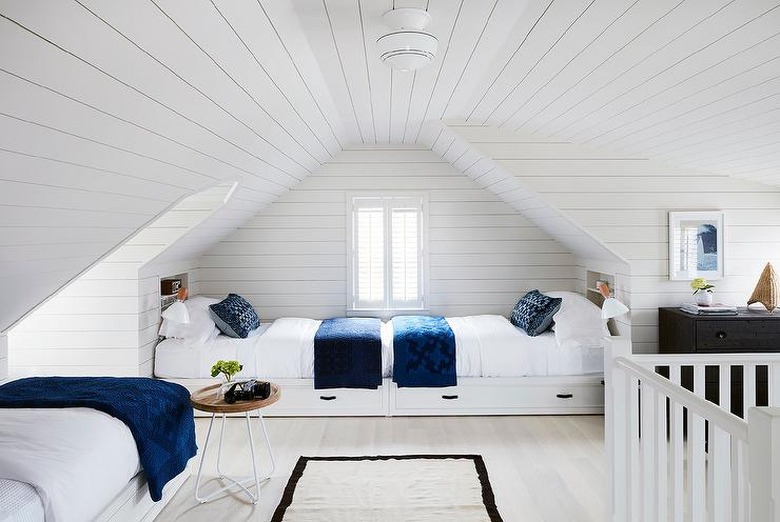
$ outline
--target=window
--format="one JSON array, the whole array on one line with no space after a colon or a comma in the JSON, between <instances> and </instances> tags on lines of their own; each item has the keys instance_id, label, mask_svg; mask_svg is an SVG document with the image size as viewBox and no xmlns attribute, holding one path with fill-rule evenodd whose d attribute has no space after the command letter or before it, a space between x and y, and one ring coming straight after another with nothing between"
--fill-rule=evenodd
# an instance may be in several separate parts
<instances>
[{"instance_id":1,"label":"window","mask_svg":"<svg viewBox=\"0 0 780 522\"><path fill-rule=\"evenodd\" d=\"M349 253L350 265L350 293L349 298L352 309L396 310L424 308L424 221L425 197L421 195L355 196L349 199L350 213L349 229L350 247Z\"/></svg>"}]
</instances>

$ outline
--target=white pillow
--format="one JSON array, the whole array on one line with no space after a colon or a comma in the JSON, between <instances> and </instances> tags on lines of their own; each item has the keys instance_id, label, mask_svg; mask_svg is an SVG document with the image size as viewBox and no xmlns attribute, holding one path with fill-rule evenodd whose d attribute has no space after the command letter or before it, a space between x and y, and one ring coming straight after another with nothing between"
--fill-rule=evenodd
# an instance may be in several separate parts
<instances>
[{"instance_id":1,"label":"white pillow","mask_svg":"<svg viewBox=\"0 0 780 522\"><path fill-rule=\"evenodd\" d=\"M219 303L218 299L197 296L184 301L190 317L190 322L185 324L179 323L166 319L163 320L159 332L161 336L183 339L196 344L201 344L214 339L220 333L209 312L209 305Z\"/></svg>"},{"instance_id":2,"label":"white pillow","mask_svg":"<svg viewBox=\"0 0 780 522\"><path fill-rule=\"evenodd\" d=\"M546 295L563 299L560 310L552 317L555 325L554 330L558 346L562 348L570 346L587 346L594 347L603 346L603 337L610 336L606 319L601 318L601 309L585 297L577 293L565 291L555 291L553 292L545 292Z\"/></svg>"}]
</instances>

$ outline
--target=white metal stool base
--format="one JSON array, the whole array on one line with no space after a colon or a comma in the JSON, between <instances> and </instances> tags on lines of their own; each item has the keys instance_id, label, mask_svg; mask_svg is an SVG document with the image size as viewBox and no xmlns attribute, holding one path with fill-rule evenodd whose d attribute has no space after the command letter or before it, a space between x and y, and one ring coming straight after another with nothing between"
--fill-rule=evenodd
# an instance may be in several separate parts
<instances>
[{"instance_id":1,"label":"white metal stool base","mask_svg":"<svg viewBox=\"0 0 780 522\"><path fill-rule=\"evenodd\" d=\"M258 420L263 432L265 443L271 463L270 470L262 477L258 476L253 434L251 426L250 412L245 412L250 451L251 455L253 476L243 479L237 479L222 473L220 465L223 445L226 420L226 414L221 415L221 424L219 446L216 465L216 470L221 481L228 481L232 483L218 489L205 497L200 496L200 484L202 477L202 473L212 429L216 414L212 413L200 461L195 489L195 499L200 503L205 503L215 499L219 494L237 487L247 495L253 504L257 504L260 496L260 483L269 480L275 469L275 463L269 439L262 414L259 410L257 410ZM255 490L255 495L248 489L254 486Z\"/></svg>"}]
</instances>

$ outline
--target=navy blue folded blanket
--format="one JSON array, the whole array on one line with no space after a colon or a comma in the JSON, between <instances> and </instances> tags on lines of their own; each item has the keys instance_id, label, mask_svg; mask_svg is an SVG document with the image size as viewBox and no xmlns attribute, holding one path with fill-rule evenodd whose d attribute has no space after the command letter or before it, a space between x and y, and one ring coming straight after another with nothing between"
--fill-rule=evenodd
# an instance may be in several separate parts
<instances>
[{"instance_id":1,"label":"navy blue folded blanket","mask_svg":"<svg viewBox=\"0 0 780 522\"><path fill-rule=\"evenodd\" d=\"M394 356L393 379L399 387L438 387L453 386L457 384L455 357L456 351L455 336L445 318L438 316L397 316L392 319L394 334L393 346Z\"/></svg>"},{"instance_id":2,"label":"navy blue folded blanket","mask_svg":"<svg viewBox=\"0 0 780 522\"><path fill-rule=\"evenodd\" d=\"M381 320L371 318L334 318L324 320L315 335L314 342L314 389L337 388L364 388L377 389L382 383L381 338Z\"/></svg>"},{"instance_id":3,"label":"navy blue folded blanket","mask_svg":"<svg viewBox=\"0 0 780 522\"><path fill-rule=\"evenodd\" d=\"M161 499L164 485L183 471L188 461L197 451L193 413L188 390L178 384L146 378L86 377L35 377L12 381L0 387L0 408L51 408L84 407L96 409L123 421L129 428L136 442L141 464L146 475L151 499L156 502Z\"/></svg>"}]
</instances>

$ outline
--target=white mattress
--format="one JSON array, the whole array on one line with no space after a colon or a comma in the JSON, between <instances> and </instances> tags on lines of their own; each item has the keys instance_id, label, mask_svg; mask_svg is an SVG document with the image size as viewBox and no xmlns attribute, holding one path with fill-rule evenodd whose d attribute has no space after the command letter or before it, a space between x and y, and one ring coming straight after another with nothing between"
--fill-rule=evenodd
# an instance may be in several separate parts
<instances>
[{"instance_id":1,"label":"white mattress","mask_svg":"<svg viewBox=\"0 0 780 522\"><path fill-rule=\"evenodd\" d=\"M603 348L568 343L566 348L559 348L553 331L532 338L505 318L496 314L447 318L456 339L456 375L463 377L506 377L596 374L603 372ZM211 366L219 359L236 359L245 366L238 378L258 377L264 379L301 378L313 378L314 336L322 321L302 318L280 318L270 325L264 324L246 339L234 339L223 335L200 345L177 339L166 339L157 345L155 360L155 376L163 378L209 378ZM381 326L383 377L390 377L393 363L392 323L388 321Z\"/></svg>"},{"instance_id":2,"label":"white mattress","mask_svg":"<svg viewBox=\"0 0 780 522\"><path fill-rule=\"evenodd\" d=\"M0 409L0 478L27 483L34 486L43 506L46 522L81 522L95 519L138 472L140 465L136 444L128 427L121 421L105 413L89 408L59 408L21 409Z\"/></svg>"},{"instance_id":3,"label":"white mattress","mask_svg":"<svg viewBox=\"0 0 780 522\"><path fill-rule=\"evenodd\" d=\"M33 486L27 483L8 479L0 479L0 522L44 522L44 510L42 501L40 497Z\"/></svg>"}]
</instances>

